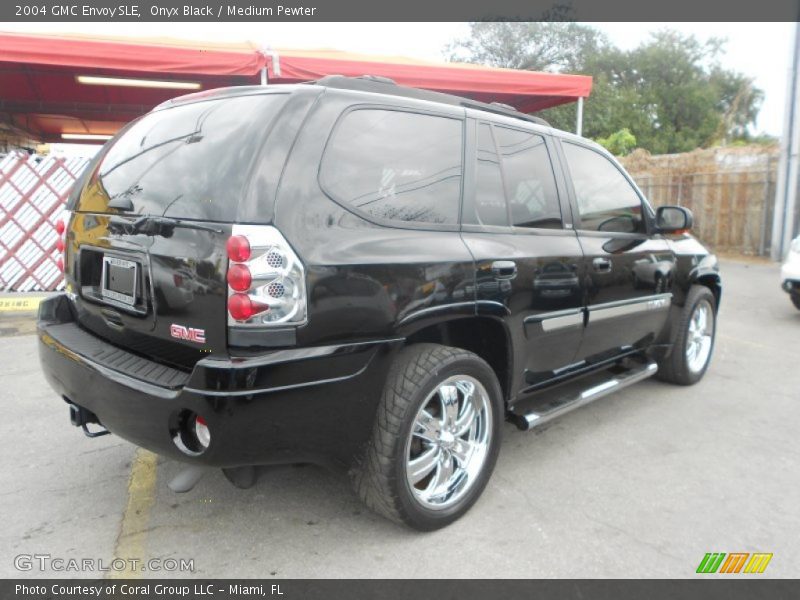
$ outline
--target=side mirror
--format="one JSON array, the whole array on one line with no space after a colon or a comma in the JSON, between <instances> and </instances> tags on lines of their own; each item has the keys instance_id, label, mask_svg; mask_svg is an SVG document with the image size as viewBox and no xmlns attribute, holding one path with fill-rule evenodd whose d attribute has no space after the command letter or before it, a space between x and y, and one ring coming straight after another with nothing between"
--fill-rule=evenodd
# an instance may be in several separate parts
<instances>
[{"instance_id":1,"label":"side mirror","mask_svg":"<svg viewBox=\"0 0 800 600\"><path fill-rule=\"evenodd\" d=\"M693 217L692 213L689 209L678 206L662 206L657 209L656 214L656 226L659 232L664 233L679 233L691 229L693 225Z\"/></svg>"}]
</instances>

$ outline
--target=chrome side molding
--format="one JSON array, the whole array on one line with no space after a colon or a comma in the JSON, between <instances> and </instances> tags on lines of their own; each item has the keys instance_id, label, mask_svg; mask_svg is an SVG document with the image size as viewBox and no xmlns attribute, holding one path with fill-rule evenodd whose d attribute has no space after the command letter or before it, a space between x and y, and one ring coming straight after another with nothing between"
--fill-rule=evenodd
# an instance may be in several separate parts
<instances>
[{"instance_id":1,"label":"chrome side molding","mask_svg":"<svg viewBox=\"0 0 800 600\"><path fill-rule=\"evenodd\" d=\"M530 315L524 319L525 325L532 324L539 324L544 332L548 332L566 328L584 325L584 315L588 313L587 320L589 324L599 321L649 311L660 311L667 310L671 306L673 294L668 293L657 294L598 304L591 304L586 307L579 307Z\"/></svg>"},{"instance_id":2,"label":"chrome side molding","mask_svg":"<svg viewBox=\"0 0 800 600\"><path fill-rule=\"evenodd\" d=\"M659 294L613 302L591 305L588 306L589 315L588 320L591 323L603 320L642 312L667 310L671 306L672 300L672 293Z\"/></svg>"},{"instance_id":3,"label":"chrome side molding","mask_svg":"<svg viewBox=\"0 0 800 600\"><path fill-rule=\"evenodd\" d=\"M524 324L537 323L541 324L543 331L547 332L568 327L578 326L582 326L584 322L584 311L583 307L562 310L538 314L529 316L524 319Z\"/></svg>"}]
</instances>

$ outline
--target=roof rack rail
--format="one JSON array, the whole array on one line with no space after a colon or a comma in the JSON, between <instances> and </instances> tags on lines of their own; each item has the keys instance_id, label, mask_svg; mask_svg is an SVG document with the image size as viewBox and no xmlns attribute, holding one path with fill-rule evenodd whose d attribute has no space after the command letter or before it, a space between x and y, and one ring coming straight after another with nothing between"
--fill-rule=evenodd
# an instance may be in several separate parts
<instances>
[{"instance_id":1,"label":"roof rack rail","mask_svg":"<svg viewBox=\"0 0 800 600\"><path fill-rule=\"evenodd\" d=\"M359 79L387 84L394 85L398 84L392 79L387 77L365 74L356 78Z\"/></svg>"},{"instance_id":2,"label":"roof rack rail","mask_svg":"<svg viewBox=\"0 0 800 600\"><path fill-rule=\"evenodd\" d=\"M361 89L367 87L370 83L374 83L399 87L393 79L387 77L368 74L352 77L335 74L331 74L316 80L307 82L308 84L344 89ZM382 93L391 93L384 90ZM417 88L407 88L411 90Z\"/></svg>"},{"instance_id":3,"label":"roof rack rail","mask_svg":"<svg viewBox=\"0 0 800 600\"><path fill-rule=\"evenodd\" d=\"M552 127L550 123L544 119L518 111L514 107L504 103L497 102L485 103L468 99L461 102L463 106L510 117L524 120L548 127Z\"/></svg>"},{"instance_id":4,"label":"roof rack rail","mask_svg":"<svg viewBox=\"0 0 800 600\"><path fill-rule=\"evenodd\" d=\"M517 109L513 106L508 104L495 101L494 101L490 103L492 106L496 106L503 109L508 110L517 111Z\"/></svg>"},{"instance_id":5,"label":"roof rack rail","mask_svg":"<svg viewBox=\"0 0 800 600\"><path fill-rule=\"evenodd\" d=\"M333 88L361 91L413 98L454 105L492 113L523 120L549 127L552 126L544 119L517 111L513 106L497 102L487 103L455 95L399 85L393 80L387 77L371 75L364 75L357 77L348 77L340 75L329 75L308 83Z\"/></svg>"}]
</instances>

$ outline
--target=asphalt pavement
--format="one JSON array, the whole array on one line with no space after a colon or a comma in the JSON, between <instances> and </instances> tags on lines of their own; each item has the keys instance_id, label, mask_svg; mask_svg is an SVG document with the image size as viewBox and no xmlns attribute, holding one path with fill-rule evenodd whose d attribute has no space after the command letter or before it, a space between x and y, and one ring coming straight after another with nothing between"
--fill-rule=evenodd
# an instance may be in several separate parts
<instances>
[{"instance_id":1,"label":"asphalt pavement","mask_svg":"<svg viewBox=\"0 0 800 600\"><path fill-rule=\"evenodd\" d=\"M181 465L152 456L113 436L89 439L69 424L66 405L52 392L40 372L30 315L0 314L0 389L2 393L0 495L0 577L110 576L114 559L192 561L193 571L176 572L125 570L122 574L138 576L231 577L545 578L552 577L691 577L707 552L766 552L774 555L762 577L800 576L800 315L779 288L777 264L724 261L724 286L715 356L705 379L688 389L650 379L572 413L539 432L523 433L507 423L497 468L481 499L464 518L444 530L423 535L383 520L362 506L343 477L312 467L288 466L267 470L253 489L237 490L218 472L211 472L188 494L176 495L165 486ZM94 571L41 569L33 555L94 560Z\"/></svg>"}]
</instances>

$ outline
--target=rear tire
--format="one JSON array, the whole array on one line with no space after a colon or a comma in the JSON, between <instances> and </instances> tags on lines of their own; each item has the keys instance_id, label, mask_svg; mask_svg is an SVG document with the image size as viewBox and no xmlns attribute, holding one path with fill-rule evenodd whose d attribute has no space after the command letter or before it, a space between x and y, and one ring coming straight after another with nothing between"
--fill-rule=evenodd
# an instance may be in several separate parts
<instances>
[{"instance_id":1,"label":"rear tire","mask_svg":"<svg viewBox=\"0 0 800 600\"><path fill-rule=\"evenodd\" d=\"M461 349L433 344L415 344L401 350L391 367L378 408L375 425L363 459L354 472L354 490L370 509L394 521L424 531L439 529L451 523L466 513L479 497L490 477L498 455L504 411L502 393L494 371L477 355Z\"/></svg>"},{"instance_id":2,"label":"rear tire","mask_svg":"<svg viewBox=\"0 0 800 600\"><path fill-rule=\"evenodd\" d=\"M704 376L713 354L716 329L716 299L708 287L694 284L690 289L686 302L674 326L677 332L671 353L658 363L659 367L657 377L661 380L680 385L691 385L696 383Z\"/></svg>"}]
</instances>

